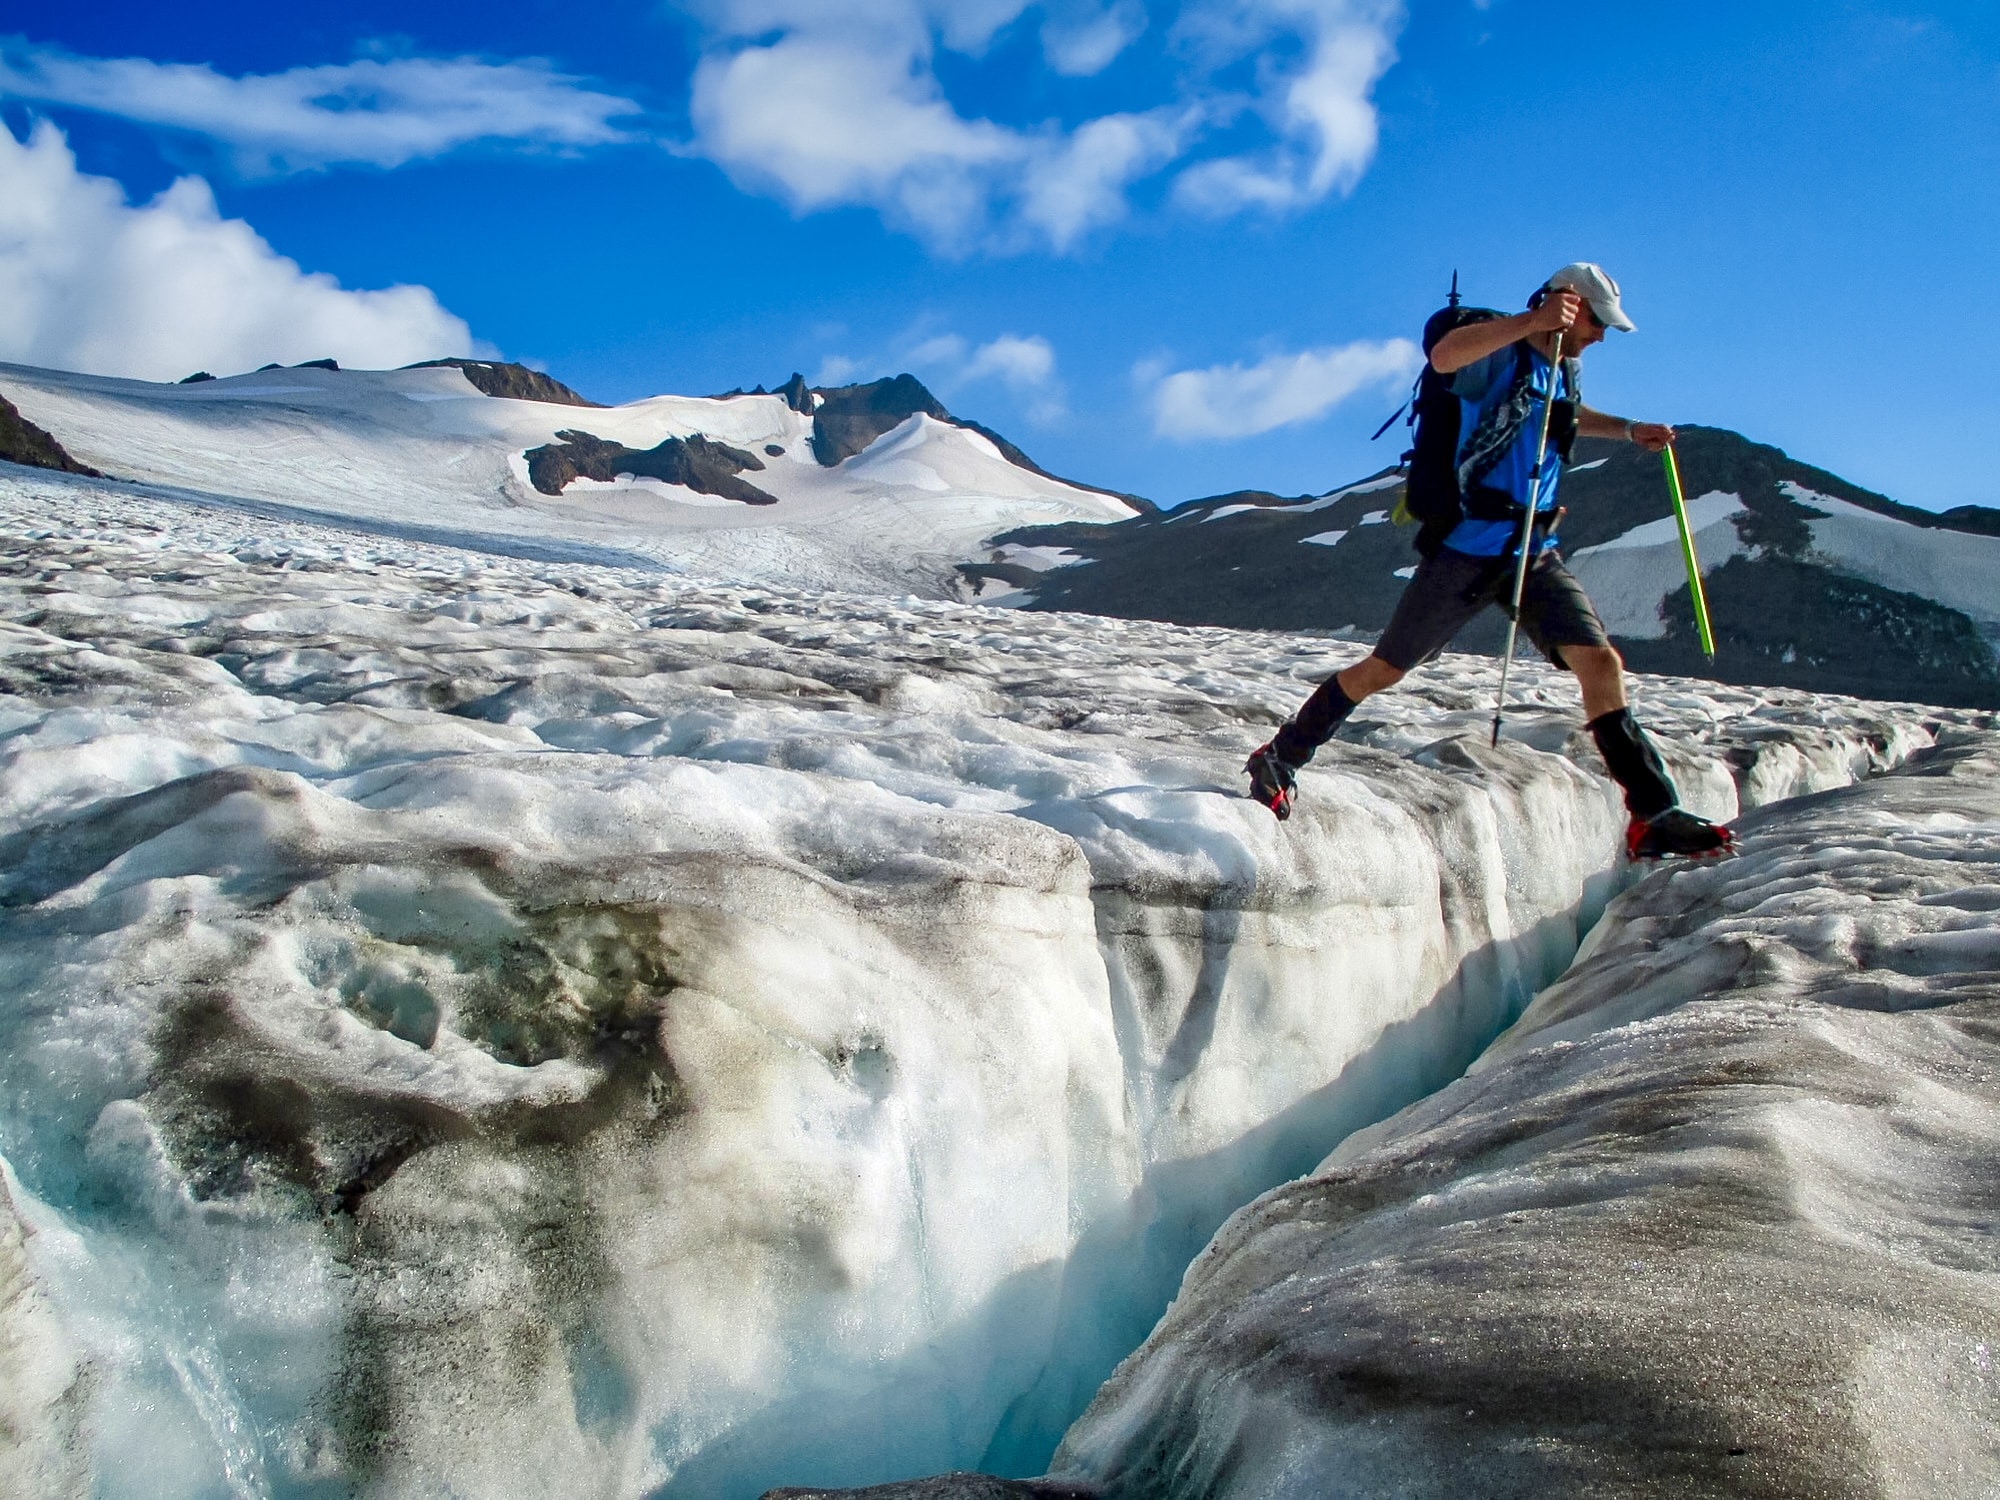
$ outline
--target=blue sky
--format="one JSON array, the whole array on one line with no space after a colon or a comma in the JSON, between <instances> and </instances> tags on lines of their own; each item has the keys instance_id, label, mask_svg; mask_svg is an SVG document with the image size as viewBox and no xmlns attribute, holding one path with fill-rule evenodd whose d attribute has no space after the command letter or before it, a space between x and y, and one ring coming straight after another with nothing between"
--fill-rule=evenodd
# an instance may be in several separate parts
<instances>
[{"instance_id":1,"label":"blue sky","mask_svg":"<svg viewBox=\"0 0 2000 1500\"><path fill-rule=\"evenodd\" d=\"M0 27L0 358L159 377L333 354L353 364L475 349L533 362L601 400L914 370L954 409L1003 431L1056 473L1170 502L1236 488L1316 492L1394 460L1394 437L1367 438L1401 398L1414 335L1456 268L1472 300L1510 308L1560 263L1593 258L1621 280L1638 330L1591 353L1587 397L1620 414L1727 425L1915 505L2000 504L1989 453L2000 412L1991 371L2000 216L2000 7L1974 3L1603 6L1476 0L702 0L649 4L105 5L4 3Z\"/></svg>"}]
</instances>

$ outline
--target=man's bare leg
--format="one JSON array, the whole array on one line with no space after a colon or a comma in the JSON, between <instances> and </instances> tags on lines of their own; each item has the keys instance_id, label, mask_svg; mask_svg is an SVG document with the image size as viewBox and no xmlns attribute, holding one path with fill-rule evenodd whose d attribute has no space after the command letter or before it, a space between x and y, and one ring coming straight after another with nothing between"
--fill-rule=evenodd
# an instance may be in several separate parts
<instances>
[{"instance_id":1,"label":"man's bare leg","mask_svg":"<svg viewBox=\"0 0 2000 1500\"><path fill-rule=\"evenodd\" d=\"M1336 679L1342 691L1350 701L1357 704L1374 693L1396 685L1407 673L1373 654L1336 674Z\"/></svg>"},{"instance_id":2,"label":"man's bare leg","mask_svg":"<svg viewBox=\"0 0 2000 1500\"><path fill-rule=\"evenodd\" d=\"M1565 646L1560 648L1563 660L1577 678L1582 692L1584 715L1588 723L1627 706L1627 702L1621 657L1615 648L1608 646Z\"/></svg>"}]
</instances>

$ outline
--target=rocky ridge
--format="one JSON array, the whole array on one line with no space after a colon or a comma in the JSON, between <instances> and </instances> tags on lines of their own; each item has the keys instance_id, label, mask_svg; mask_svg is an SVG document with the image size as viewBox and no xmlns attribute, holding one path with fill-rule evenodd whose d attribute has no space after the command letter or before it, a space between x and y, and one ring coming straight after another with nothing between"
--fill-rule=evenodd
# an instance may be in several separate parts
<instances>
[{"instance_id":1,"label":"rocky ridge","mask_svg":"<svg viewBox=\"0 0 2000 1500\"><path fill-rule=\"evenodd\" d=\"M1616 617L1633 592L1663 586L1617 571L1639 535L1671 514L1659 459L1625 444L1581 440L1563 484L1563 551L1605 615L1614 639L1634 668L1734 682L1988 707L2000 706L2000 613L1968 614L1980 598L2000 599L2000 511L1966 507L1941 516L1905 506L1727 430L1688 426L1677 447L1689 499L1716 493L1741 505L1702 535L1708 601L1719 647L1713 664L1699 650L1685 578ZM1329 494L1286 499L1256 491L1217 496L1121 523L1027 528L995 538L995 559L961 568L968 578L1004 580L1028 607L1252 628L1382 630L1417 559L1412 529L1390 523L1401 492L1399 475L1389 470ZM1949 604L1935 596L1941 580L1920 565L1876 582L1819 538L1826 526L1856 528L1855 516L1879 518L1884 538L1964 536L1953 566L1988 568L1992 584L1961 586ZM1460 649L1498 652L1505 622L1491 611L1460 636ZM1019 548L1060 548L1085 565L1032 569L1008 559Z\"/></svg>"},{"instance_id":2,"label":"rocky ridge","mask_svg":"<svg viewBox=\"0 0 2000 1500\"><path fill-rule=\"evenodd\" d=\"M604 404L587 399L563 383L546 374L515 362L484 361L453 357L423 362L405 367L414 369L444 367L459 369L475 387L488 396L601 409Z\"/></svg>"}]
</instances>

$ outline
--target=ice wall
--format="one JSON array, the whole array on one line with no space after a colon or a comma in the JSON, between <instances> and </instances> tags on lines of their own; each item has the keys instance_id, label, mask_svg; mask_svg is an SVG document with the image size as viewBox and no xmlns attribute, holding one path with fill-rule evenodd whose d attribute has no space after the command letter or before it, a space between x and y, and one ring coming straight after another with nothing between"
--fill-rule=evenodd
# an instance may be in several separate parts
<instances>
[{"instance_id":1,"label":"ice wall","mask_svg":"<svg viewBox=\"0 0 2000 1500\"><path fill-rule=\"evenodd\" d=\"M27 1242L31 1233L19 1218L5 1173L0 1171L0 1492L13 1497L84 1492L89 1476L88 1454L80 1429L90 1392L77 1352L30 1261Z\"/></svg>"},{"instance_id":2,"label":"ice wall","mask_svg":"<svg viewBox=\"0 0 2000 1500\"><path fill-rule=\"evenodd\" d=\"M1 1351L38 1349L25 1460L101 1495L352 1493L740 1495L780 1482L856 1483L975 1464L1033 1473L1103 1376L1151 1328L1189 1261L1236 1204L1310 1167L1337 1139L1446 1083L1563 965L1615 884L1616 802L1576 731L1571 684L1530 667L1510 741L1483 746L1493 670L1478 659L1440 662L1305 774L1303 810L1283 827L1238 794L1241 757L1352 647L1316 640L664 582L656 576L495 559L157 504L107 486L8 481L0 591L0 1136L22 1224ZM1930 739L1916 715L1830 700L1662 682L1645 694L1692 803L1712 813L1889 765Z\"/></svg>"},{"instance_id":3,"label":"ice wall","mask_svg":"<svg viewBox=\"0 0 2000 1500\"><path fill-rule=\"evenodd\" d=\"M1739 860L1655 876L1614 904L1583 957L1457 1084L1343 1144L1314 1174L1243 1209L1195 1264L1172 1311L1066 1437L1055 1472L1104 1496L1567 1495L1987 1496L2000 1484L2000 1251L1993 1234L2000 1182L2000 734L1961 734L1899 773L1752 815Z\"/></svg>"}]
</instances>

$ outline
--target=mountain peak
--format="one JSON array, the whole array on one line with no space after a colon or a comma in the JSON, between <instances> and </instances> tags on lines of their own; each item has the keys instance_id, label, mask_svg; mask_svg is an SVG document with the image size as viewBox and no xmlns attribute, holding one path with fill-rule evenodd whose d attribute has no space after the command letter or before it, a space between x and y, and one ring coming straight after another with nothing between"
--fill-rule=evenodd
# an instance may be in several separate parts
<instances>
[{"instance_id":1,"label":"mountain peak","mask_svg":"<svg viewBox=\"0 0 2000 1500\"><path fill-rule=\"evenodd\" d=\"M605 405L586 398L553 377L515 362L482 361L452 357L426 361L403 367L409 369L449 367L459 369L471 384L487 396L599 409Z\"/></svg>"},{"instance_id":2,"label":"mountain peak","mask_svg":"<svg viewBox=\"0 0 2000 1500\"><path fill-rule=\"evenodd\" d=\"M921 382L908 372L863 384L814 389L812 450L819 463L829 468L865 450L871 443L915 415L922 414L960 426Z\"/></svg>"}]
</instances>

